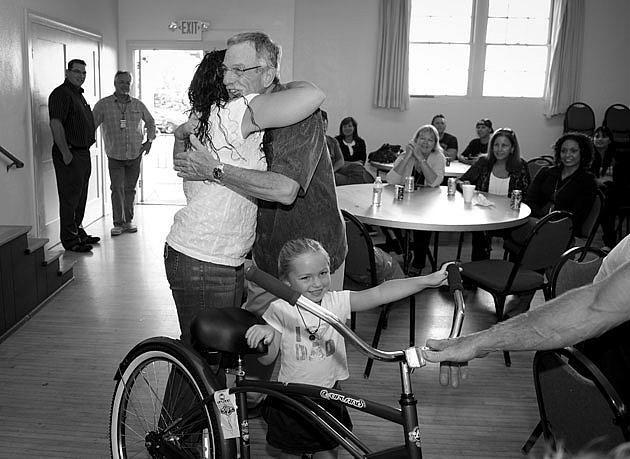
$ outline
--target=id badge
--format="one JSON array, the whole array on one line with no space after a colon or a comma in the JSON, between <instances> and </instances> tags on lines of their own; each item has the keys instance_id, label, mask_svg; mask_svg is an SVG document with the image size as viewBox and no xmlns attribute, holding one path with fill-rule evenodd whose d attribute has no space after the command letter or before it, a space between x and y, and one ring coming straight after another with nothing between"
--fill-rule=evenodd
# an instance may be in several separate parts
<instances>
[{"instance_id":1,"label":"id badge","mask_svg":"<svg viewBox=\"0 0 630 459\"><path fill-rule=\"evenodd\" d=\"M120 120L120 129L126 129L127 125L127 120L123 118L123 119Z\"/></svg>"}]
</instances>

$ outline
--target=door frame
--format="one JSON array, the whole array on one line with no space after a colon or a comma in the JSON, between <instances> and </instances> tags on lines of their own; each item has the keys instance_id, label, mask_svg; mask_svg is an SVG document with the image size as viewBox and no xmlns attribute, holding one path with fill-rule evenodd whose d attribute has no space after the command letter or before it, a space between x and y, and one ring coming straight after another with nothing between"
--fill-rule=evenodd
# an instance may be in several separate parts
<instances>
[{"instance_id":1,"label":"door frame","mask_svg":"<svg viewBox=\"0 0 630 459\"><path fill-rule=\"evenodd\" d=\"M96 42L98 47L98 69L94 70L98 72L98 91L99 99L102 92L102 84L101 65L103 46L103 38L101 34L64 23L60 21L40 14L32 10L26 9L25 24L26 43L24 65L24 72L26 76L29 90L28 92L27 117L30 121L27 125L27 145L32 153L33 165L32 169L33 185L33 206L34 212L33 216L35 235L40 236L43 231L38 213L41 195L40 185L38 181L39 173L35 159L35 141L34 136L38 134L35 125L36 121L33 109L34 76L33 63L33 23L51 28L83 38L89 39ZM101 197L101 218L105 217L105 180L97 177L97 187ZM104 153L100 137L95 148L99 150L99 166L104 179ZM93 222L89 221L86 225Z\"/></svg>"}]
</instances>

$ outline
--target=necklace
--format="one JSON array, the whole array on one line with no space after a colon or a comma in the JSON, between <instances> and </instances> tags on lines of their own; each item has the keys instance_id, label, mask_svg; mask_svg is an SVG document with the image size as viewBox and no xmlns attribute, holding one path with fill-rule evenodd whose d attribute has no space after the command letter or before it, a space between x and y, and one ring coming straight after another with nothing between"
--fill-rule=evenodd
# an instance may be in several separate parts
<instances>
[{"instance_id":1,"label":"necklace","mask_svg":"<svg viewBox=\"0 0 630 459\"><path fill-rule=\"evenodd\" d=\"M313 331L307 326L299 306L296 306L299 314L306 330L309 334L309 340L311 341L315 341L315 340L318 336L317 337L317 332L319 331L321 324L321 318L318 318L318 323L317 328Z\"/></svg>"}]
</instances>

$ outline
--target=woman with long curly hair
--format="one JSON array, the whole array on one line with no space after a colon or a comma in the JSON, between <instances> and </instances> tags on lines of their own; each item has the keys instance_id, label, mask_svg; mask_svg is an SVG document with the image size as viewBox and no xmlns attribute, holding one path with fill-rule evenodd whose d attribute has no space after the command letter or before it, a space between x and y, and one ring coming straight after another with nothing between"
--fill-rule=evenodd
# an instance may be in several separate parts
<instances>
[{"instance_id":1,"label":"woman with long curly hair","mask_svg":"<svg viewBox=\"0 0 630 459\"><path fill-rule=\"evenodd\" d=\"M183 341L190 342L190 323L199 310L211 307L241 307L244 286L243 263L254 242L257 207L257 201L216 181L184 180L183 186L187 202L186 206L177 212L166 242L164 255L167 276L176 305ZM250 68L223 68L224 50L207 53L195 72L188 92L191 108L189 121L176 130L174 154L190 148L190 142L199 142L221 163L262 171L268 168L261 148L264 129L294 124L312 114L324 100L324 93L312 84L307 82L288 83L286 90L268 94L252 94L245 96L229 93L223 83L224 73L229 72L239 75L265 71L265 67L261 65Z\"/></svg>"}]
</instances>

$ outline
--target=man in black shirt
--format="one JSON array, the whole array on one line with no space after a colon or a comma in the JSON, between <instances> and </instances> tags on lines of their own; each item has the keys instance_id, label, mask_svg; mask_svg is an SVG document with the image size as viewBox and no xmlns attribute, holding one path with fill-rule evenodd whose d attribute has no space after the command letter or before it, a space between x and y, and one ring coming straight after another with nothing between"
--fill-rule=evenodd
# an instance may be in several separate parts
<instances>
[{"instance_id":1,"label":"man in black shirt","mask_svg":"<svg viewBox=\"0 0 630 459\"><path fill-rule=\"evenodd\" d=\"M88 252L92 250L92 245L99 242L100 238L88 235L82 227L87 198L89 180L91 172L90 146L95 143L95 128L91 108L83 96L82 85L86 79L85 61L74 59L68 62L64 83L53 90L48 99L50 124L54 142L52 150L53 163L55 170L59 200L61 230L60 235L61 243L65 249L77 252Z\"/></svg>"}]
</instances>

